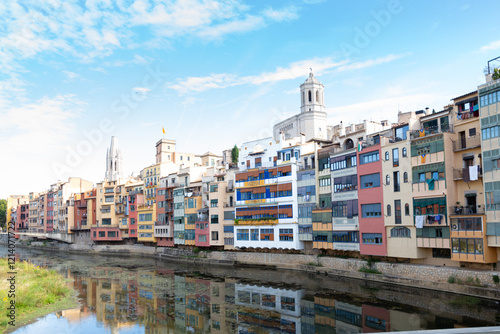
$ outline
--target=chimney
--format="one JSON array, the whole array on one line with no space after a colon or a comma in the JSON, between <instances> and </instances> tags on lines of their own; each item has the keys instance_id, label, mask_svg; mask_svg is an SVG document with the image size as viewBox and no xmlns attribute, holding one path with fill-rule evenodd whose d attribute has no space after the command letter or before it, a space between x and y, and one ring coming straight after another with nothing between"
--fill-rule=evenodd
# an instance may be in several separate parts
<instances>
[{"instance_id":1,"label":"chimney","mask_svg":"<svg viewBox=\"0 0 500 334\"><path fill-rule=\"evenodd\" d=\"M429 113L429 107L426 107L425 110L425 114L428 115Z\"/></svg>"}]
</instances>

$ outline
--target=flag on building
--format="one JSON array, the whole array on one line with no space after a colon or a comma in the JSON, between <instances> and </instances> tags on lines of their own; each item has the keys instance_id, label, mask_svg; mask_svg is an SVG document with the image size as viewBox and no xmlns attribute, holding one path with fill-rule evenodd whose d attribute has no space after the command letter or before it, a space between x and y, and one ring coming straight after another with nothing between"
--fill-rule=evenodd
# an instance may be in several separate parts
<instances>
[{"instance_id":1,"label":"flag on building","mask_svg":"<svg viewBox=\"0 0 500 334\"><path fill-rule=\"evenodd\" d=\"M426 154L422 154L421 157L421 163L425 163L426 158L425 160L425 158Z\"/></svg>"},{"instance_id":2,"label":"flag on building","mask_svg":"<svg viewBox=\"0 0 500 334\"><path fill-rule=\"evenodd\" d=\"M357 148L358 152L361 152L362 150L362 141L359 141L358 143L358 147Z\"/></svg>"},{"instance_id":3,"label":"flag on building","mask_svg":"<svg viewBox=\"0 0 500 334\"><path fill-rule=\"evenodd\" d=\"M162 130L163 134L165 134L165 130L163 126L162 125Z\"/></svg>"},{"instance_id":4,"label":"flag on building","mask_svg":"<svg viewBox=\"0 0 500 334\"><path fill-rule=\"evenodd\" d=\"M424 137L425 135L425 129L420 129L419 132L419 137Z\"/></svg>"}]
</instances>

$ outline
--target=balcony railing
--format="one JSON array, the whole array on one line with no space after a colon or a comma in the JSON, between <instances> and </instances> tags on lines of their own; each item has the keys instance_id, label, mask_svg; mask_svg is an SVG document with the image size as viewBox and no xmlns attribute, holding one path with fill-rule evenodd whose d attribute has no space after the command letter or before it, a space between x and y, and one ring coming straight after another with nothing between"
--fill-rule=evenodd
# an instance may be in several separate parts
<instances>
[{"instance_id":1,"label":"balcony railing","mask_svg":"<svg viewBox=\"0 0 500 334\"><path fill-rule=\"evenodd\" d=\"M479 134L476 135L471 137L458 139L458 140L453 141L453 146L454 152L455 152L467 149L476 148L481 146L481 139Z\"/></svg>"},{"instance_id":2,"label":"balcony railing","mask_svg":"<svg viewBox=\"0 0 500 334\"><path fill-rule=\"evenodd\" d=\"M472 215L485 214L485 210L484 206L478 205L457 206L459 205L455 206L451 206L450 209L450 215Z\"/></svg>"},{"instance_id":3,"label":"balcony railing","mask_svg":"<svg viewBox=\"0 0 500 334\"><path fill-rule=\"evenodd\" d=\"M202 216L197 216L195 220L197 222L208 222L208 216L206 215L200 215Z\"/></svg>"},{"instance_id":4,"label":"balcony railing","mask_svg":"<svg viewBox=\"0 0 500 334\"><path fill-rule=\"evenodd\" d=\"M432 135L438 134L446 132L453 133L453 125L442 125L441 127L435 126L424 128L423 131L418 130L412 131L410 133L410 138L413 139L417 139Z\"/></svg>"}]
</instances>

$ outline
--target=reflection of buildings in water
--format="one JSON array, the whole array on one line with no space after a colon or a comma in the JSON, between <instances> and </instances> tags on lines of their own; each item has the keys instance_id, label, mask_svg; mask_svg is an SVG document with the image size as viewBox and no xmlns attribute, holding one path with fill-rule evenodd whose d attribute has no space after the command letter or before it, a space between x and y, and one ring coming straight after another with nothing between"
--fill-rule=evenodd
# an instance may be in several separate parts
<instances>
[{"instance_id":1,"label":"reflection of buildings in water","mask_svg":"<svg viewBox=\"0 0 500 334\"><path fill-rule=\"evenodd\" d=\"M301 330L302 334L314 334L315 332L315 305L314 301L311 301L306 299L302 299L301 302Z\"/></svg>"},{"instance_id":2,"label":"reflection of buildings in water","mask_svg":"<svg viewBox=\"0 0 500 334\"><path fill-rule=\"evenodd\" d=\"M315 321L315 328L316 332L325 333L335 329L336 325L335 320L335 300L331 298L327 298L315 296L314 299Z\"/></svg>"},{"instance_id":3,"label":"reflection of buildings in water","mask_svg":"<svg viewBox=\"0 0 500 334\"><path fill-rule=\"evenodd\" d=\"M362 307L347 303L343 302L336 301L335 306L336 329L336 333L340 334L349 333L362 333Z\"/></svg>"},{"instance_id":4,"label":"reflection of buildings in water","mask_svg":"<svg viewBox=\"0 0 500 334\"><path fill-rule=\"evenodd\" d=\"M175 303L175 327L180 331L185 331L186 316L185 318L186 307L185 300L186 296L185 289L186 282L186 278L182 276L175 276L174 280L175 292L174 305Z\"/></svg>"},{"instance_id":5,"label":"reflection of buildings in water","mask_svg":"<svg viewBox=\"0 0 500 334\"><path fill-rule=\"evenodd\" d=\"M383 308L365 304L362 305L363 323L363 332L385 332L389 331L390 317L390 313L388 309Z\"/></svg>"},{"instance_id":6,"label":"reflection of buildings in water","mask_svg":"<svg viewBox=\"0 0 500 334\"><path fill-rule=\"evenodd\" d=\"M234 304L235 286L235 280L228 278L223 281L212 281L210 285L210 291L211 295L210 299L211 303L210 309L211 333L230 333L235 332L237 327L236 322L236 312Z\"/></svg>"},{"instance_id":7,"label":"reflection of buildings in water","mask_svg":"<svg viewBox=\"0 0 500 334\"><path fill-rule=\"evenodd\" d=\"M257 330L260 332L271 333L279 332L290 333L301 333L301 300L304 294L304 290L294 290L278 289L270 287L255 286L249 285L235 284L235 303L237 306L237 312L238 332L241 333L251 332Z\"/></svg>"},{"instance_id":8,"label":"reflection of buildings in water","mask_svg":"<svg viewBox=\"0 0 500 334\"><path fill-rule=\"evenodd\" d=\"M186 277L185 281L186 297L185 317L186 321L186 325L189 329L200 330L204 331L208 329L209 323L208 318L210 314L209 306L210 304L210 298L209 291L210 281L201 279Z\"/></svg>"}]
</instances>

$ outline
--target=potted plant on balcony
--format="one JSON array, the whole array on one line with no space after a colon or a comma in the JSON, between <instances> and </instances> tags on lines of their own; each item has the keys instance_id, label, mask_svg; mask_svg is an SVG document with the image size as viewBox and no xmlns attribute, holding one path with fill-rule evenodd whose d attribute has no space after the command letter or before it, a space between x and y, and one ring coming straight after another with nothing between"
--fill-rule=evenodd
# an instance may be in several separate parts
<instances>
[{"instance_id":1,"label":"potted plant on balcony","mask_svg":"<svg viewBox=\"0 0 500 334\"><path fill-rule=\"evenodd\" d=\"M454 209L456 215L461 214L462 214L462 208L460 206L460 202L458 201L456 202L455 211Z\"/></svg>"}]
</instances>

